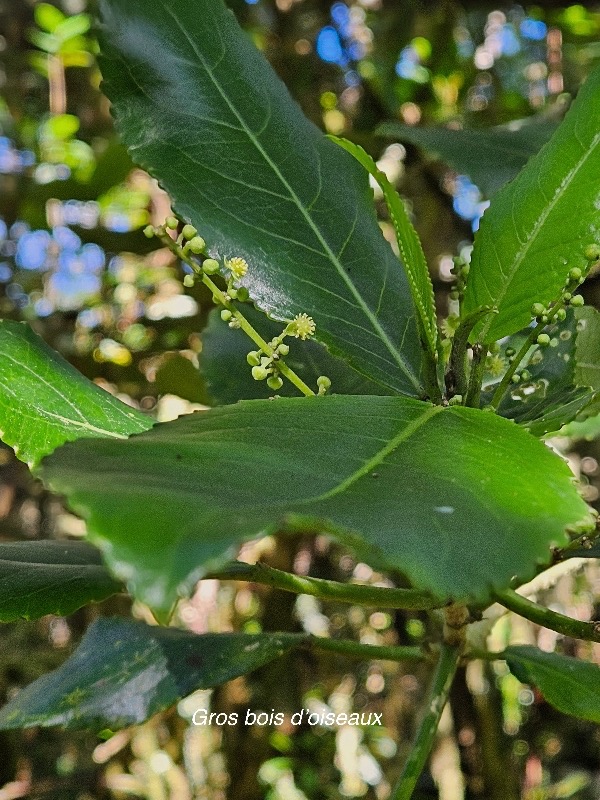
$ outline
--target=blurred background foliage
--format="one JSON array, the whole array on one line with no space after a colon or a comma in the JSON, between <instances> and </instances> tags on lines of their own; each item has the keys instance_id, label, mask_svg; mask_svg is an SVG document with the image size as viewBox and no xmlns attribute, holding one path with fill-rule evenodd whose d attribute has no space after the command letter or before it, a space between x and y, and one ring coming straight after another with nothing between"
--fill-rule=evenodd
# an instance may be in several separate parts
<instances>
[{"instance_id":1,"label":"blurred background foliage","mask_svg":"<svg viewBox=\"0 0 600 800\"><path fill-rule=\"evenodd\" d=\"M211 403L210 387L202 375L203 332L212 306L202 287L183 288L183 268L141 234L146 223L160 224L169 212L169 200L149 176L134 166L116 138L107 101L99 91L93 0L0 0L0 316L25 320L90 379L162 421ZM359 141L393 180L407 200L424 243L436 289L440 315L445 315L452 256L467 251L490 194L511 175L505 164L463 145L449 151L437 133L423 133L422 126L483 130L503 124L522 129L521 146L534 150L564 113L585 75L600 59L600 4L459 2L455 0L230 0L230 6L308 115L323 130ZM422 669L375 662L356 665L341 657L292 656L212 692L199 692L144 725L109 737L36 729L0 737L0 800L24 797L273 800L386 799L406 753L424 693ZM475 663L460 674L418 797L444 800L592 798L600 797L600 731L594 726L561 716L504 670ZM260 586L205 581L178 610L178 623L196 631L307 630L316 634L353 636L366 643L412 643L427 635L427 618L418 614L324 604L312 598L287 595ZM8 699L22 686L63 661L91 619L100 614L130 613L130 600L118 597L70 616L2 626L0 630L0 700ZM0 536L3 540L82 537L83 524L33 481L7 448L0 449ZM315 540L271 538L244 546L241 557L325 578L386 582L324 537ZM194 709L232 710L248 709L292 712L304 708L383 712L383 728L205 728L190 723ZM594 565L568 573L542 593L542 600L569 615L595 619L600 573ZM598 500L599 453L595 444L561 441L591 503ZM498 648L509 642L536 643L545 650L555 648L558 636L507 615L495 629ZM600 661L599 645L566 640L561 650ZM588 302L599 301L597 280L586 288ZM149 621L147 609L135 604L133 614ZM391 238L382 208L383 232Z\"/></svg>"}]
</instances>

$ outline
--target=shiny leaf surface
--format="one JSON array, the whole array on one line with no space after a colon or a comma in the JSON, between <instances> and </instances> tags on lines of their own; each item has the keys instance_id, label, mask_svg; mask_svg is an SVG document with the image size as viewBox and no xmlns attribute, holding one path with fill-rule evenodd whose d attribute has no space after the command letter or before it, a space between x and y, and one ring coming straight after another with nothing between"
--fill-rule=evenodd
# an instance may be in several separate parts
<instances>
[{"instance_id":1,"label":"shiny leaf surface","mask_svg":"<svg viewBox=\"0 0 600 800\"><path fill-rule=\"evenodd\" d=\"M549 546L567 544L565 529L588 515L565 463L531 435L492 413L460 407L444 408L401 397L330 396L244 402L184 417L122 442L105 439L67 444L43 462L40 475L51 488L66 495L72 508L87 519L90 539L103 550L115 574L158 613L167 616L178 594L186 594L200 576L232 556L232 548L242 541L285 525L295 530L330 531L375 566L405 572L414 586L444 598L485 600L491 586L505 587L514 575L529 578L538 562L549 561Z\"/></svg>"},{"instance_id":2,"label":"shiny leaf surface","mask_svg":"<svg viewBox=\"0 0 600 800\"><path fill-rule=\"evenodd\" d=\"M304 117L262 55L255 48L221 0L183 0L175 4L159 0L101 0L103 89L112 103L118 129L133 159L157 178L171 196L178 214L195 224L214 252L224 257L242 256L251 267L243 282L260 308L279 320L289 320L302 311L315 319L318 337L359 372L390 389L415 396L421 394L421 352L415 332L414 309L403 268L379 230L366 174L354 160L327 138Z\"/></svg>"},{"instance_id":3,"label":"shiny leaf surface","mask_svg":"<svg viewBox=\"0 0 600 800\"><path fill-rule=\"evenodd\" d=\"M47 614L67 615L90 602L102 600L122 590L122 585L115 581L103 565L100 552L85 542L44 541L8 542L0 544L0 621L9 622L20 618L36 619Z\"/></svg>"},{"instance_id":4,"label":"shiny leaf surface","mask_svg":"<svg viewBox=\"0 0 600 800\"><path fill-rule=\"evenodd\" d=\"M0 439L13 448L20 459L34 465L43 457L65 442L84 437L102 437L123 438L151 427L153 421L93 384L54 351L25 324L0 320Z\"/></svg>"},{"instance_id":5,"label":"shiny leaf surface","mask_svg":"<svg viewBox=\"0 0 600 800\"><path fill-rule=\"evenodd\" d=\"M588 269L584 253L586 246L600 240L598 209L600 202L600 186L597 177L600 172L600 69L596 69L587 79L562 123L550 140L513 181L498 193L483 216L474 244L463 312L468 314L483 306L494 306L500 312L476 328L472 340L489 343L526 327L531 319L532 302L547 304L559 297L570 268Z\"/></svg>"}]
</instances>

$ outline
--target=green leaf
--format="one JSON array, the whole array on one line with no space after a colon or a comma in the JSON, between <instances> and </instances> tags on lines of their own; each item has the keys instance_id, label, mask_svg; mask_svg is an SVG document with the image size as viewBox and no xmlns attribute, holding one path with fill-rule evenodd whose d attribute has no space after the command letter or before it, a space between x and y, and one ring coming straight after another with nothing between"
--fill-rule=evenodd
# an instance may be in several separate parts
<instances>
[{"instance_id":1,"label":"green leaf","mask_svg":"<svg viewBox=\"0 0 600 800\"><path fill-rule=\"evenodd\" d=\"M577 353L581 347L588 351L587 342L581 345L579 340L587 323L580 320L582 309L569 309L565 320L549 326L546 331L551 338L551 345L546 348L532 347L529 356L524 359L520 369L527 368L532 377L509 388L498 407L498 413L524 426L534 435L540 437L558 430L573 420L597 398L598 394L586 383L582 383L583 374L576 364ZM505 345L519 351L529 330L508 339ZM491 385L484 394L483 403L490 402L495 387ZM598 336L599 332L590 325L590 334Z\"/></svg>"},{"instance_id":2,"label":"green leaf","mask_svg":"<svg viewBox=\"0 0 600 800\"><path fill-rule=\"evenodd\" d=\"M579 496L566 463L531 435L495 414L462 407L445 408L402 397L328 396L248 401L185 417L124 441L104 439L67 444L44 461L39 474L51 488L66 495L72 508L88 520L89 538L102 549L114 573L128 584L129 590L165 617L178 595L187 593L197 579L232 556L231 549L243 540L288 526L295 530L329 531L375 566L405 573L414 586L442 599L486 600L491 587L505 587L515 574L527 580L538 562L548 562L550 545L565 546L565 528L585 519L587 506Z\"/></svg>"},{"instance_id":3,"label":"green leaf","mask_svg":"<svg viewBox=\"0 0 600 800\"><path fill-rule=\"evenodd\" d=\"M585 306L576 310L577 328L576 350L575 357L576 364L575 368L576 380L579 385L588 386L600 391L600 314L597 309L590 306Z\"/></svg>"},{"instance_id":4,"label":"green leaf","mask_svg":"<svg viewBox=\"0 0 600 800\"><path fill-rule=\"evenodd\" d=\"M557 127L556 123L524 119L502 126L486 129L453 129L429 127L415 127L392 122L383 125L377 129L377 135L408 142L439 157L459 173L468 175L488 198L505 184L514 178L531 157L535 155L550 138Z\"/></svg>"},{"instance_id":5,"label":"green leaf","mask_svg":"<svg viewBox=\"0 0 600 800\"><path fill-rule=\"evenodd\" d=\"M514 646L506 649L504 655L510 669L520 681L534 685L540 690L547 702L563 713L594 722L600 722L600 667L594 664L558 654L544 652L532 646Z\"/></svg>"},{"instance_id":6,"label":"green leaf","mask_svg":"<svg viewBox=\"0 0 600 800\"><path fill-rule=\"evenodd\" d=\"M74 654L58 669L42 677L27 687L0 711L0 729L56 726L113 730L142 722L195 690L211 688L254 670L277 657L307 638L302 635L268 633L263 635L225 634L198 635L178 629L154 627L120 618L101 618L90 626Z\"/></svg>"},{"instance_id":7,"label":"green leaf","mask_svg":"<svg viewBox=\"0 0 600 800\"><path fill-rule=\"evenodd\" d=\"M122 590L122 586L112 578L103 564L99 551L85 542L64 542L44 540L43 541L9 542L0 544L0 621L9 622L20 618L36 619L47 614L67 615L90 602L102 600Z\"/></svg>"},{"instance_id":8,"label":"green leaf","mask_svg":"<svg viewBox=\"0 0 600 800\"><path fill-rule=\"evenodd\" d=\"M178 353L165 353L156 372L155 389L160 394L174 394L192 403L197 403L209 405L210 401L204 381L198 369L189 359ZM228 329L219 318L222 326ZM247 342L247 337L243 335Z\"/></svg>"},{"instance_id":9,"label":"green leaf","mask_svg":"<svg viewBox=\"0 0 600 800\"><path fill-rule=\"evenodd\" d=\"M600 415L595 414L582 420L575 420L566 425L561 431L561 435L570 437L576 439L581 439L591 441L600 437Z\"/></svg>"},{"instance_id":10,"label":"green leaf","mask_svg":"<svg viewBox=\"0 0 600 800\"><path fill-rule=\"evenodd\" d=\"M379 230L367 177L354 159L330 141L304 117L262 55L255 48L221 0L182 0L176 4L159 0L102 0L103 33L101 66L104 78L103 88L113 105L118 129L134 160L158 179L171 196L179 215L195 224L215 255L245 257L251 268L243 282L258 306L275 319L288 321L303 311L315 319L318 337L336 355L342 356L359 372L391 390L416 396L423 393L420 378L422 352L417 339L413 305L403 269Z\"/></svg>"},{"instance_id":11,"label":"green leaf","mask_svg":"<svg viewBox=\"0 0 600 800\"><path fill-rule=\"evenodd\" d=\"M437 360L438 339L437 322L433 287L426 260L419 237L410 220L403 202L395 188L368 153L361 147L345 139L337 137L329 137L353 156L377 182L383 193L395 231L398 245L405 267L415 306L418 312L423 341L427 347L433 361Z\"/></svg>"},{"instance_id":12,"label":"green leaf","mask_svg":"<svg viewBox=\"0 0 600 800\"><path fill-rule=\"evenodd\" d=\"M564 120L551 139L514 180L498 193L485 213L475 239L463 311L467 314L482 306L496 306L500 312L477 327L472 341L489 343L524 328L530 323L532 302L539 302L545 305L559 297L570 268L579 267L584 273L589 268L584 253L586 246L598 240L598 208L600 204L600 185L594 176L600 173L600 68L589 76Z\"/></svg>"},{"instance_id":13,"label":"green leaf","mask_svg":"<svg viewBox=\"0 0 600 800\"><path fill-rule=\"evenodd\" d=\"M243 399L256 399L267 398L273 394L264 381L254 381L245 355L254 347L242 330L231 329L221 320L219 310L215 309L210 313L207 326L202 333L202 351L200 355L200 370L206 380L208 391L217 405L233 403ZM284 360L309 385L315 388L318 376L325 375L332 380L331 394L390 394L391 392L363 377L353 370L343 361L332 356L323 345L313 340L289 339L290 353ZM243 314L261 334L267 342L281 333L281 324L272 321L247 304L243 306ZM298 396L298 390L286 380L283 386L277 393L282 396Z\"/></svg>"},{"instance_id":14,"label":"green leaf","mask_svg":"<svg viewBox=\"0 0 600 800\"><path fill-rule=\"evenodd\" d=\"M0 439L13 448L20 459L34 466L43 457L65 442L84 437L113 437L124 438L133 433L144 431L151 427L153 421L120 401L89 381L50 348L26 324L0 320Z\"/></svg>"}]
</instances>

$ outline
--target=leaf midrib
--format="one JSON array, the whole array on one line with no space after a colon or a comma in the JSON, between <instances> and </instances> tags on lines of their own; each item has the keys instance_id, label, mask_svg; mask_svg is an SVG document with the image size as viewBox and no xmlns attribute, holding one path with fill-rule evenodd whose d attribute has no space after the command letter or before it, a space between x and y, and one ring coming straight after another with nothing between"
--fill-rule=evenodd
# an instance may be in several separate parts
<instances>
[{"instance_id":1,"label":"leaf midrib","mask_svg":"<svg viewBox=\"0 0 600 800\"><path fill-rule=\"evenodd\" d=\"M275 174L317 238L322 247L324 252L352 294L355 300L390 353L395 361L416 389L420 391L422 387L418 380L395 347L375 316L363 299L353 283L349 278L319 229L293 189L279 169L269 156L236 108L222 87L194 42L173 11L166 3L161 2L163 9L173 20L203 66L211 81L233 114L239 122L248 138Z\"/></svg>"},{"instance_id":2,"label":"leaf midrib","mask_svg":"<svg viewBox=\"0 0 600 800\"><path fill-rule=\"evenodd\" d=\"M443 406L433 405L428 407L425 411L400 430L388 443L357 470L331 489L318 496L303 500L300 505L326 500L344 492L353 484L376 467L401 444L413 435L432 418L445 409Z\"/></svg>"}]
</instances>

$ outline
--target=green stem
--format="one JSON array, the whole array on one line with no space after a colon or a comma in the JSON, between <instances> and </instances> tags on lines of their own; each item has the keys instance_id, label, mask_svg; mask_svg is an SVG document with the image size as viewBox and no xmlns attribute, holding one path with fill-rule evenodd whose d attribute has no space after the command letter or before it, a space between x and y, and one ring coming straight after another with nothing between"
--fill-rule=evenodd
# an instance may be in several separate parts
<instances>
[{"instance_id":1,"label":"green stem","mask_svg":"<svg viewBox=\"0 0 600 800\"><path fill-rule=\"evenodd\" d=\"M496 652L492 652L475 648L471 649L464 653L463 658L467 660L479 660L490 661L505 660L506 658L504 651Z\"/></svg>"},{"instance_id":2,"label":"green stem","mask_svg":"<svg viewBox=\"0 0 600 800\"><path fill-rule=\"evenodd\" d=\"M537 624L568 637L589 641L600 642L600 627L595 623L580 621L548 609L509 589L494 592L495 599L508 609Z\"/></svg>"},{"instance_id":3,"label":"green stem","mask_svg":"<svg viewBox=\"0 0 600 800\"><path fill-rule=\"evenodd\" d=\"M450 373L454 383L453 394L465 395L468 387L468 376L467 351L469 344L469 337L473 329L480 320L492 312L492 309L485 307L466 317L460 324L453 337L450 359Z\"/></svg>"},{"instance_id":4,"label":"green stem","mask_svg":"<svg viewBox=\"0 0 600 800\"><path fill-rule=\"evenodd\" d=\"M439 657L433 677L428 699L426 712L418 730L408 759L399 782L390 796L390 800L409 800L412 796L420 775L425 765L431 750L439 723L452 683L459 661L460 649L444 643L441 648Z\"/></svg>"},{"instance_id":5,"label":"green stem","mask_svg":"<svg viewBox=\"0 0 600 800\"><path fill-rule=\"evenodd\" d=\"M425 335L422 331L420 337L421 346L424 352L423 373L423 378L426 392L430 400L435 404L440 404L442 399L442 391L441 393L438 377L438 362L428 347Z\"/></svg>"},{"instance_id":6,"label":"green stem","mask_svg":"<svg viewBox=\"0 0 600 800\"><path fill-rule=\"evenodd\" d=\"M360 659L375 659L395 661L421 661L429 659L430 655L425 649L415 646L383 646L362 644L349 640L342 640L311 636L308 643L311 647Z\"/></svg>"},{"instance_id":7,"label":"green stem","mask_svg":"<svg viewBox=\"0 0 600 800\"><path fill-rule=\"evenodd\" d=\"M464 403L465 406L479 408L480 404L481 392L488 349L486 345L473 345L473 358L472 362L468 388Z\"/></svg>"},{"instance_id":8,"label":"green stem","mask_svg":"<svg viewBox=\"0 0 600 800\"><path fill-rule=\"evenodd\" d=\"M425 592L409 589L387 588L363 585L338 583L334 581L296 575L259 564L252 565L239 562L235 562L206 576L208 578L216 578L220 580L237 580L265 584L291 593L311 595L324 600L330 600L363 606L393 609L414 609L423 610L441 607L443 604Z\"/></svg>"},{"instance_id":9,"label":"green stem","mask_svg":"<svg viewBox=\"0 0 600 800\"><path fill-rule=\"evenodd\" d=\"M227 296L208 275L201 274L201 279L205 286L211 291L213 298L226 308L231 311L232 315L239 323L240 328L267 356L272 357L275 353L274 349L265 341L239 310L233 304ZM283 375L306 396L314 396L315 392L279 357L277 363L277 370ZM167 232L158 237L177 257L192 268L196 275L200 274L198 264L193 261L179 244L172 239Z\"/></svg>"}]
</instances>

